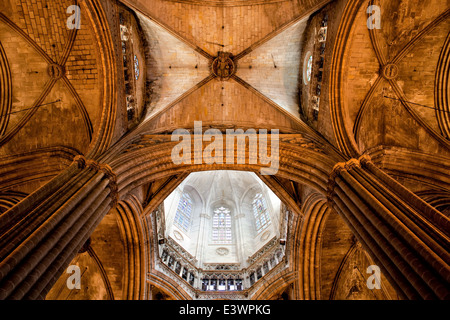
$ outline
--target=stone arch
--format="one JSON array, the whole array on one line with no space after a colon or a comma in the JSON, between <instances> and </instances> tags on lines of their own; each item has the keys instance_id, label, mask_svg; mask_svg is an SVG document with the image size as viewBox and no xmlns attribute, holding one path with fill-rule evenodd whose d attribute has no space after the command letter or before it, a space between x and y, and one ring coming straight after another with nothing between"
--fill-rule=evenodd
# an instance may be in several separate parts
<instances>
[{"instance_id":1,"label":"stone arch","mask_svg":"<svg viewBox=\"0 0 450 320\"><path fill-rule=\"evenodd\" d=\"M295 233L295 241L300 247L295 251L293 257L294 263L298 272L298 290L297 294L299 299L313 300L317 300L321 299L320 290L320 252L321 248L322 234L326 221L331 210L319 194L314 193L305 200L302 209L304 215L302 219L298 224Z\"/></svg>"},{"instance_id":2,"label":"stone arch","mask_svg":"<svg viewBox=\"0 0 450 320\"><path fill-rule=\"evenodd\" d=\"M171 152L175 144L169 141L170 137L159 137L159 140L155 139L146 145L138 143L138 149L132 146L110 163L111 167L118 176L119 193L123 196L135 188L151 181L165 177L199 171L230 170L247 171L258 173L266 166L260 163L254 164L225 164L205 164L205 158L203 164L187 164L175 165L171 158ZM332 149L328 150L303 143L303 138L299 135L292 137L280 138L280 155L279 168L276 175L293 181L308 185L322 194L326 194L328 178L333 166L343 159ZM225 148L223 154L227 154Z\"/></svg>"}]
</instances>

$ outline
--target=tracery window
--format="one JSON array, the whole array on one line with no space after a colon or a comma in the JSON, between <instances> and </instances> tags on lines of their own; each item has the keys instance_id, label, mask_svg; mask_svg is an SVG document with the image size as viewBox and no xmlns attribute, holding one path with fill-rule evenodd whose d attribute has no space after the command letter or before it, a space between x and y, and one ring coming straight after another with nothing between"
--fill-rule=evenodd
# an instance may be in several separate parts
<instances>
[{"instance_id":1,"label":"tracery window","mask_svg":"<svg viewBox=\"0 0 450 320\"><path fill-rule=\"evenodd\" d=\"M191 197L186 193L183 193L180 199L175 216L174 223L175 225L181 229L186 232L188 231L191 220L192 212L193 205Z\"/></svg>"},{"instance_id":2,"label":"tracery window","mask_svg":"<svg viewBox=\"0 0 450 320\"><path fill-rule=\"evenodd\" d=\"M313 63L313 59L312 55L310 56L309 57L307 61L306 72L307 83L311 81L312 69Z\"/></svg>"},{"instance_id":3,"label":"tracery window","mask_svg":"<svg viewBox=\"0 0 450 320\"><path fill-rule=\"evenodd\" d=\"M220 207L214 211L212 222L212 238L213 242L218 243L227 244L232 242L231 221L231 214L230 210L224 207Z\"/></svg>"},{"instance_id":4,"label":"tracery window","mask_svg":"<svg viewBox=\"0 0 450 320\"><path fill-rule=\"evenodd\" d=\"M135 54L134 57L134 65L135 75L135 79L138 80L140 75L139 59L138 58Z\"/></svg>"},{"instance_id":5,"label":"tracery window","mask_svg":"<svg viewBox=\"0 0 450 320\"><path fill-rule=\"evenodd\" d=\"M261 193L258 193L255 197L253 201L253 211L255 219L256 229L258 233L263 230L269 226L271 222L266 202L265 198L263 197Z\"/></svg>"}]
</instances>

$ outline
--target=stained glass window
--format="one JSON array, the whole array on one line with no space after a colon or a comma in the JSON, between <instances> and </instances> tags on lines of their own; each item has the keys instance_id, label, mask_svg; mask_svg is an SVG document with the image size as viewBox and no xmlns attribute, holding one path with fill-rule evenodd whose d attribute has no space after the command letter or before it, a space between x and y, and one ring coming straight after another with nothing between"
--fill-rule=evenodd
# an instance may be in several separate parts
<instances>
[{"instance_id":1,"label":"stained glass window","mask_svg":"<svg viewBox=\"0 0 450 320\"><path fill-rule=\"evenodd\" d=\"M270 219L265 198L263 197L261 193L258 193L255 197L253 201L253 211L255 219L256 229L258 233L263 230L269 226L271 222Z\"/></svg>"},{"instance_id":2,"label":"stained glass window","mask_svg":"<svg viewBox=\"0 0 450 320\"><path fill-rule=\"evenodd\" d=\"M232 239L231 226L231 215L230 210L224 207L220 207L214 211L212 223L212 238L213 242L218 243L226 244L231 243Z\"/></svg>"},{"instance_id":3,"label":"stained glass window","mask_svg":"<svg viewBox=\"0 0 450 320\"><path fill-rule=\"evenodd\" d=\"M313 59L312 55L311 55L308 60L307 65L306 73L307 81L310 82L311 80L312 71Z\"/></svg>"},{"instance_id":4,"label":"stained glass window","mask_svg":"<svg viewBox=\"0 0 450 320\"><path fill-rule=\"evenodd\" d=\"M191 219L193 205L192 204L192 200L190 197L187 193L183 193L179 202L175 217L174 224L186 232L188 231Z\"/></svg>"},{"instance_id":5,"label":"stained glass window","mask_svg":"<svg viewBox=\"0 0 450 320\"><path fill-rule=\"evenodd\" d=\"M138 80L140 75L139 60L137 56L135 54L134 59L134 65L135 75L135 79Z\"/></svg>"}]
</instances>

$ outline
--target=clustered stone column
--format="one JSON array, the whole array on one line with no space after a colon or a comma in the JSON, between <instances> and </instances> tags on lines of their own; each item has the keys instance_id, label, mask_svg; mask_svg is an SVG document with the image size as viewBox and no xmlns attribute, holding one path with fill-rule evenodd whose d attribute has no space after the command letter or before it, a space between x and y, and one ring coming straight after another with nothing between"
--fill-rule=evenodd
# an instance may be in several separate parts
<instances>
[{"instance_id":1,"label":"clustered stone column","mask_svg":"<svg viewBox=\"0 0 450 320\"><path fill-rule=\"evenodd\" d=\"M407 299L450 299L450 243L449 239L450 229L450 219L411 192L374 165L369 156L363 156L359 160L353 159L345 163L340 163L336 165L331 174L329 182L328 195L329 206L336 210L344 219L362 244L382 270L402 298Z\"/></svg>"},{"instance_id":2,"label":"clustered stone column","mask_svg":"<svg viewBox=\"0 0 450 320\"><path fill-rule=\"evenodd\" d=\"M81 247L85 244L96 227L111 208L117 205L117 188L116 177L109 166L99 164L93 160L87 160L82 156L76 156L71 166L48 183L0 216L0 300L9 299L43 299Z\"/></svg>"}]
</instances>

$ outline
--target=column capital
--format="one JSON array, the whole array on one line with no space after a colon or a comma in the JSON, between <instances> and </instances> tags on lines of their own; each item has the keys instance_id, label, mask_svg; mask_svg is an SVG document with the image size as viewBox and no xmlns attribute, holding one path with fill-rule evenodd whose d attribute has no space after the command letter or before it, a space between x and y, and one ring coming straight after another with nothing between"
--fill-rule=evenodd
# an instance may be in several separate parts
<instances>
[{"instance_id":1,"label":"column capital","mask_svg":"<svg viewBox=\"0 0 450 320\"><path fill-rule=\"evenodd\" d=\"M78 164L79 169L87 168L85 167L90 168L100 172L104 173L107 178L110 180L109 187L111 191L111 196L113 199L112 206L113 208L117 206L119 199L119 195L117 181L117 176L111 167L107 164L102 164L97 161L93 159L86 159L86 157L82 155L78 155L74 157L73 162Z\"/></svg>"},{"instance_id":2,"label":"column capital","mask_svg":"<svg viewBox=\"0 0 450 320\"><path fill-rule=\"evenodd\" d=\"M105 174L111 182L117 183L117 176L113 170L109 165L105 164L100 164L99 166L99 170Z\"/></svg>"},{"instance_id":3,"label":"column capital","mask_svg":"<svg viewBox=\"0 0 450 320\"><path fill-rule=\"evenodd\" d=\"M100 169L100 165L97 161L90 159L86 161L86 163L87 167L91 168L97 171L101 170Z\"/></svg>"},{"instance_id":4,"label":"column capital","mask_svg":"<svg viewBox=\"0 0 450 320\"><path fill-rule=\"evenodd\" d=\"M368 163L372 163L372 160L370 156L366 154L364 155L363 155L358 159L361 166L364 166L368 164Z\"/></svg>"},{"instance_id":5,"label":"column capital","mask_svg":"<svg viewBox=\"0 0 450 320\"><path fill-rule=\"evenodd\" d=\"M329 176L327 192L327 197L328 201L331 201L335 185L335 179L344 171L350 171L355 168L360 168L367 165L368 163L372 163L370 155L361 155L358 159L354 158L349 160L346 162L340 162L335 165L332 170Z\"/></svg>"},{"instance_id":6,"label":"column capital","mask_svg":"<svg viewBox=\"0 0 450 320\"><path fill-rule=\"evenodd\" d=\"M210 219L211 218L209 214L205 213L201 213L200 216L202 218Z\"/></svg>"},{"instance_id":7,"label":"column capital","mask_svg":"<svg viewBox=\"0 0 450 320\"><path fill-rule=\"evenodd\" d=\"M110 166L106 164L100 164L99 166L99 170L104 173L109 180L110 181L109 186L109 187L111 191L111 197L113 198L112 207L112 209L116 207L119 201L119 191L117 181L117 176Z\"/></svg>"},{"instance_id":8,"label":"column capital","mask_svg":"<svg viewBox=\"0 0 450 320\"><path fill-rule=\"evenodd\" d=\"M73 163L77 163L79 168L81 169L86 167L86 161L87 161L85 157L82 155L78 155L74 157L73 162Z\"/></svg>"}]
</instances>

